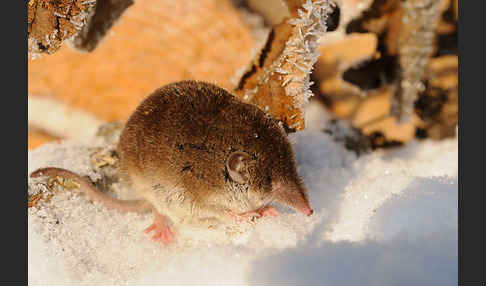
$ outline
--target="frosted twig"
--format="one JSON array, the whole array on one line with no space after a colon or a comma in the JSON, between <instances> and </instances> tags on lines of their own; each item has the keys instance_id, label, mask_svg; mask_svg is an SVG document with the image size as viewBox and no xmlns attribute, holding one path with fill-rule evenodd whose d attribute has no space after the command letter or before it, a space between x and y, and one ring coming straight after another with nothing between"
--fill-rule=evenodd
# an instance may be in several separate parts
<instances>
[{"instance_id":1,"label":"frosted twig","mask_svg":"<svg viewBox=\"0 0 486 286\"><path fill-rule=\"evenodd\" d=\"M414 103L423 86L422 80L424 75L424 71L433 50L433 43L435 36L435 27L440 16L440 7L441 1L435 0L409 0L402 3L402 24L398 41L398 49L400 64L400 71L397 91L394 96L391 112L400 122L407 122L411 120L414 112Z\"/></svg>"},{"instance_id":2,"label":"frosted twig","mask_svg":"<svg viewBox=\"0 0 486 286\"><path fill-rule=\"evenodd\" d=\"M315 1L307 0L299 8L297 0L287 0L287 7L291 7L291 18L284 19L283 22L273 27L272 31L274 35L267 40L266 47L259 56L260 60L255 60L253 64L242 77L235 93L252 103L263 108L268 106L269 113L279 120L283 121L289 126L304 127L303 108L312 94L309 88L311 84L309 80L309 75L319 55L318 46L318 41L327 29L325 24L334 4L328 0ZM264 59L271 50L282 50L278 55L272 54L272 61ZM256 90L253 96L247 96L249 89ZM265 66L258 66L261 62L265 62ZM278 85L282 90L275 90ZM278 100L269 97L279 97ZM273 41L276 37L280 41ZM280 43L285 43L282 48Z\"/></svg>"}]
</instances>

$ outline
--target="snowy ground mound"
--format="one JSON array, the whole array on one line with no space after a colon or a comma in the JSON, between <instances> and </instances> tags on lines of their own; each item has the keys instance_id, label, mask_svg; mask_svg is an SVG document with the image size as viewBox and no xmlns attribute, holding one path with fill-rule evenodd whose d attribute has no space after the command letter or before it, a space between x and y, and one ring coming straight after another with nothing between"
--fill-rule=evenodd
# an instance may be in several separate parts
<instances>
[{"instance_id":1,"label":"snowy ground mound","mask_svg":"<svg viewBox=\"0 0 486 286\"><path fill-rule=\"evenodd\" d=\"M457 138L440 142L412 142L408 146L357 157L323 132L304 131L292 135L299 171L309 189L309 196L315 212L311 218L282 208L278 218L263 218L254 223L221 230L180 229L176 243L167 248L151 241L143 231L152 221L151 215L121 214L89 201L74 191L57 193L48 204L28 209L28 285L194 285L457 285L458 249L457 245L458 229L458 146ZM89 168L89 153L97 144L65 141L60 144L49 144L29 152L28 161L29 173L40 167L51 166L64 167L96 180L100 177ZM29 178L29 185L33 186L36 181Z\"/></svg>"}]
</instances>

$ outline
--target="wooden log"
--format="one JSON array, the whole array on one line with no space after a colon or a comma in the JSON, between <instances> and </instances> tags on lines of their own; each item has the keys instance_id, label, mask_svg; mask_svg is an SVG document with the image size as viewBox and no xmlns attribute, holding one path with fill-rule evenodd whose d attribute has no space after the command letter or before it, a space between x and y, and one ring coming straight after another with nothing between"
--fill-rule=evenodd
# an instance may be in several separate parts
<instances>
[{"instance_id":1,"label":"wooden log","mask_svg":"<svg viewBox=\"0 0 486 286\"><path fill-rule=\"evenodd\" d=\"M45 96L85 111L104 121L125 120L144 97L164 84L184 79L192 79L210 81L228 89L234 87L231 80L237 70L245 67L251 58L251 51L254 46L253 39L249 30L230 1L216 0L194 0L182 1L162 0L158 1L146 0L138 0L128 9L94 50L89 53L82 53L65 46L61 47L57 53L40 59L28 60L28 88L29 96Z\"/></svg>"}]
</instances>

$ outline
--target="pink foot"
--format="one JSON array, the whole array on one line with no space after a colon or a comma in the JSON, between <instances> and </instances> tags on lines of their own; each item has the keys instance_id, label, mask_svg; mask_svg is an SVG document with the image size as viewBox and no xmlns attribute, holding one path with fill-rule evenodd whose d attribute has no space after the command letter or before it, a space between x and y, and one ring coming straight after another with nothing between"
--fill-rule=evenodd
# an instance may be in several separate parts
<instances>
[{"instance_id":1,"label":"pink foot","mask_svg":"<svg viewBox=\"0 0 486 286\"><path fill-rule=\"evenodd\" d=\"M251 221L255 219L256 218L267 216L273 217L278 216L278 212L271 206L265 206L265 207L252 211L239 214L234 213L232 212L228 212L228 215L236 221L238 222L247 221Z\"/></svg>"},{"instance_id":2,"label":"pink foot","mask_svg":"<svg viewBox=\"0 0 486 286\"><path fill-rule=\"evenodd\" d=\"M228 215L237 222L250 221L252 221L255 217L258 218L261 216L260 214L254 211L249 211L251 212L240 213L242 214L237 214L233 212L228 212Z\"/></svg>"},{"instance_id":3,"label":"pink foot","mask_svg":"<svg viewBox=\"0 0 486 286\"><path fill-rule=\"evenodd\" d=\"M174 239L174 232L172 231L167 223L166 218L162 215L160 215L157 211L153 211L154 218L154 222L148 227L143 231L146 233L150 233L153 229L155 233L152 237L152 241L159 241L163 244L167 244L172 242Z\"/></svg>"},{"instance_id":4,"label":"pink foot","mask_svg":"<svg viewBox=\"0 0 486 286\"><path fill-rule=\"evenodd\" d=\"M266 216L274 217L278 216L278 212L273 208L275 207L270 206L266 206L262 208L261 208L255 211L263 217Z\"/></svg>"}]
</instances>

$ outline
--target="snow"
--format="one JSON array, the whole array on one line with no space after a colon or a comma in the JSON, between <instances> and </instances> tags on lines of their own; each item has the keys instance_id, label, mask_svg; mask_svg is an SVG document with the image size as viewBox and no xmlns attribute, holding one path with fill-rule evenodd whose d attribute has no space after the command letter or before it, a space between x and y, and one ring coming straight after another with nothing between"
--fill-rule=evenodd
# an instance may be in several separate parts
<instances>
[{"instance_id":1,"label":"snow","mask_svg":"<svg viewBox=\"0 0 486 286\"><path fill-rule=\"evenodd\" d=\"M28 273L29 285L319 285L457 285L458 250L457 246L458 228L457 208L458 190L457 176L458 164L458 140L414 142L404 147L358 156L345 149L329 135L318 131L303 131L292 135L299 171L309 190L309 197L315 212L310 218L278 206L280 214L277 218L263 218L255 222L215 230L197 229L177 229L177 242L167 248L153 242L142 231L152 222L151 214L121 214L89 201L74 190L58 191L50 202L28 209ZM64 141L58 144L45 145L29 152L28 162L29 173L42 166L57 166L71 169L96 181L101 175L89 167L89 155L102 144L93 139L92 142ZM29 188L40 190L40 179L29 179Z\"/></svg>"}]
</instances>

